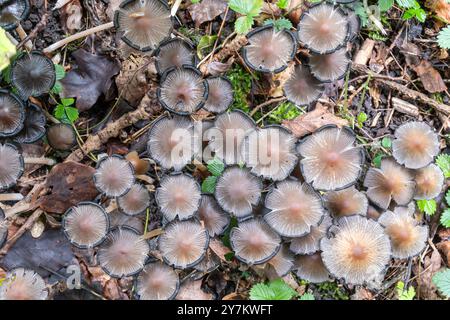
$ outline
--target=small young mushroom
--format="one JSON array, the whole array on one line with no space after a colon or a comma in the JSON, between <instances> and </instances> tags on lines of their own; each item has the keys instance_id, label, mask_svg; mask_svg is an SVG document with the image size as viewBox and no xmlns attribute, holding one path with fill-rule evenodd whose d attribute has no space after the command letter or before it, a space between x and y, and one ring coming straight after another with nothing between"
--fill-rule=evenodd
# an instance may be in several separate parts
<instances>
[{"instance_id":1,"label":"small young mushroom","mask_svg":"<svg viewBox=\"0 0 450 320\"><path fill-rule=\"evenodd\" d=\"M343 78L347 72L350 66L351 62L350 58L345 48L342 48L332 53L326 54L313 54L309 59L309 65L311 72L315 78L322 82L331 82L339 80Z\"/></svg>"},{"instance_id":2,"label":"small young mushroom","mask_svg":"<svg viewBox=\"0 0 450 320\"><path fill-rule=\"evenodd\" d=\"M25 107L22 101L17 97L13 94L9 92L4 90L0 90L0 138L14 136L22 130L25 118Z\"/></svg>"},{"instance_id":3,"label":"small young mushroom","mask_svg":"<svg viewBox=\"0 0 450 320\"><path fill-rule=\"evenodd\" d=\"M208 97L203 107L206 110L213 113L218 114L225 112L232 104L234 100L233 95L234 93L232 84L228 78L222 77L210 77L206 79L208 86Z\"/></svg>"},{"instance_id":4,"label":"small young mushroom","mask_svg":"<svg viewBox=\"0 0 450 320\"><path fill-rule=\"evenodd\" d=\"M126 214L132 216L137 215L144 212L149 207L150 201L150 195L148 190L143 186L141 184L135 183L127 193L117 198L117 204L121 211Z\"/></svg>"},{"instance_id":5,"label":"small young mushroom","mask_svg":"<svg viewBox=\"0 0 450 320\"><path fill-rule=\"evenodd\" d=\"M289 101L293 103L298 107L307 106L319 99L322 95L325 89L324 85L312 75L310 70L307 66L301 65L297 65L287 81L285 83L283 87L284 94Z\"/></svg>"},{"instance_id":6,"label":"small young mushroom","mask_svg":"<svg viewBox=\"0 0 450 320\"><path fill-rule=\"evenodd\" d=\"M309 255L320 250L320 241L326 234L328 230L332 224L332 220L330 216L326 214L319 225L320 226L315 226L311 227L310 233L306 234L305 236L293 238L290 244L290 249L294 254Z\"/></svg>"},{"instance_id":7,"label":"small young mushroom","mask_svg":"<svg viewBox=\"0 0 450 320\"><path fill-rule=\"evenodd\" d=\"M213 237L220 235L225 231L228 226L230 222L230 217L218 204L214 197L210 195L202 195L201 200L200 206L198 210L198 216L199 220L203 222L210 236Z\"/></svg>"},{"instance_id":8,"label":"small young mushroom","mask_svg":"<svg viewBox=\"0 0 450 320\"><path fill-rule=\"evenodd\" d=\"M368 208L368 202L367 198L364 193L360 192L353 185L349 188L337 191L331 191L327 192L324 196L324 202L325 206L334 218L339 218L345 216L354 215L356 214L365 216L367 212Z\"/></svg>"},{"instance_id":9,"label":"small young mushroom","mask_svg":"<svg viewBox=\"0 0 450 320\"><path fill-rule=\"evenodd\" d=\"M48 127L46 136L49 144L53 149L61 151L68 151L77 143L76 138L76 134L73 128L70 124L62 123L57 123L59 124L54 124Z\"/></svg>"},{"instance_id":10,"label":"small young mushroom","mask_svg":"<svg viewBox=\"0 0 450 320\"><path fill-rule=\"evenodd\" d=\"M94 176L94 182L97 189L108 197L119 197L127 193L135 183L134 169L128 161L117 155L113 155L108 157L105 157L98 162Z\"/></svg>"},{"instance_id":11,"label":"small young mushroom","mask_svg":"<svg viewBox=\"0 0 450 320\"><path fill-rule=\"evenodd\" d=\"M15 268L7 273L3 282L0 288L0 300L46 300L48 297L48 291L45 282L41 276L31 269Z\"/></svg>"},{"instance_id":12,"label":"small young mushroom","mask_svg":"<svg viewBox=\"0 0 450 320\"><path fill-rule=\"evenodd\" d=\"M294 269L297 275L300 279L305 280L312 283L321 283L332 280L328 271L323 262L320 252L316 252L311 254L301 255L296 256L294 264Z\"/></svg>"},{"instance_id":13,"label":"small young mushroom","mask_svg":"<svg viewBox=\"0 0 450 320\"><path fill-rule=\"evenodd\" d=\"M28 144L36 142L44 136L46 132L45 126L46 122L46 118L41 108L33 104L29 104L26 110L26 114L23 129L13 138L15 142L20 143Z\"/></svg>"},{"instance_id":14,"label":"small young mushroom","mask_svg":"<svg viewBox=\"0 0 450 320\"><path fill-rule=\"evenodd\" d=\"M0 208L0 248L5 244L8 234L8 226L6 222L5 217L4 211Z\"/></svg>"},{"instance_id":15,"label":"small young mushroom","mask_svg":"<svg viewBox=\"0 0 450 320\"><path fill-rule=\"evenodd\" d=\"M439 152L440 146L438 136L429 125L423 122L412 121L404 124L397 128L395 132L395 139L392 144L393 156L399 164L405 165L406 168L416 169L424 167L433 161L433 159Z\"/></svg>"},{"instance_id":16,"label":"small young mushroom","mask_svg":"<svg viewBox=\"0 0 450 320\"><path fill-rule=\"evenodd\" d=\"M161 43L157 49L154 54L156 58L155 64L158 74L162 74L168 69L172 67L176 67L180 68L184 65L195 66L196 57L195 57L193 45L189 42L180 38L172 38Z\"/></svg>"},{"instance_id":17,"label":"small young mushroom","mask_svg":"<svg viewBox=\"0 0 450 320\"><path fill-rule=\"evenodd\" d=\"M430 200L436 197L441 193L444 183L444 177L443 173L439 167L434 164L431 164L426 167L420 169L416 171L415 176L416 187L414 199L423 200L421 199Z\"/></svg>"},{"instance_id":18,"label":"small young mushroom","mask_svg":"<svg viewBox=\"0 0 450 320\"><path fill-rule=\"evenodd\" d=\"M3 0L0 4L0 27L8 31L15 29L18 26L19 22L24 20L28 17L30 10L30 5L29 0Z\"/></svg>"},{"instance_id":19,"label":"small young mushroom","mask_svg":"<svg viewBox=\"0 0 450 320\"><path fill-rule=\"evenodd\" d=\"M287 247L283 246L274 257L270 259L267 263L274 269L278 277L283 277L285 276L291 271L294 266L294 258L293 254L289 251Z\"/></svg>"},{"instance_id":20,"label":"small young mushroom","mask_svg":"<svg viewBox=\"0 0 450 320\"><path fill-rule=\"evenodd\" d=\"M140 300L170 300L174 299L178 292L180 285L179 275L170 267L160 262L154 262L146 265L144 268L139 274L136 280L136 294Z\"/></svg>"}]
</instances>

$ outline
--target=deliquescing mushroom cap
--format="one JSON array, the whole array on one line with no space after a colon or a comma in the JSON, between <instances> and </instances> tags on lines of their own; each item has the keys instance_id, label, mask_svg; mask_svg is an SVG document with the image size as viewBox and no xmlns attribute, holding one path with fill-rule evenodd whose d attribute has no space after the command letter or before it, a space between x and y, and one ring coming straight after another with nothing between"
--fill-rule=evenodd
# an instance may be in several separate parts
<instances>
[{"instance_id":1,"label":"deliquescing mushroom cap","mask_svg":"<svg viewBox=\"0 0 450 320\"><path fill-rule=\"evenodd\" d=\"M233 93L234 95L232 84L228 78L222 77L210 77L206 79L208 86L208 97L203 107L206 110L213 113L218 114L225 112L232 104L234 100Z\"/></svg>"},{"instance_id":2,"label":"deliquescing mushroom cap","mask_svg":"<svg viewBox=\"0 0 450 320\"><path fill-rule=\"evenodd\" d=\"M303 255L299 255L295 257L294 268L296 273L299 278L313 283L321 283L332 280L328 271L323 262L320 252L315 252L315 253Z\"/></svg>"},{"instance_id":3,"label":"deliquescing mushroom cap","mask_svg":"<svg viewBox=\"0 0 450 320\"><path fill-rule=\"evenodd\" d=\"M272 266L276 273L279 277L283 277L287 275L292 269L294 266L294 256L289 250L286 246L283 246L274 257L270 259L270 260L266 263Z\"/></svg>"},{"instance_id":4,"label":"deliquescing mushroom cap","mask_svg":"<svg viewBox=\"0 0 450 320\"><path fill-rule=\"evenodd\" d=\"M74 128L70 124L62 123L57 123L59 124L54 124L48 127L46 135L48 143L53 149L62 151L66 151L71 149L76 143L76 134Z\"/></svg>"},{"instance_id":5,"label":"deliquescing mushroom cap","mask_svg":"<svg viewBox=\"0 0 450 320\"><path fill-rule=\"evenodd\" d=\"M95 185L99 191L109 197L119 197L127 193L131 188L135 182L134 169L130 162L117 155L113 155L102 158L98 163L94 177L94 181Z\"/></svg>"},{"instance_id":6,"label":"deliquescing mushroom cap","mask_svg":"<svg viewBox=\"0 0 450 320\"><path fill-rule=\"evenodd\" d=\"M158 74L162 74L168 69L172 67L176 67L180 68L184 65L195 66L196 58L194 53L194 49L193 45L189 42L183 39L177 37L175 38L169 39L162 42L157 49L154 54L156 58L155 64Z\"/></svg>"},{"instance_id":7,"label":"deliquescing mushroom cap","mask_svg":"<svg viewBox=\"0 0 450 320\"><path fill-rule=\"evenodd\" d=\"M21 130L22 130L25 118L25 108L23 102L17 97L13 94L9 92L4 90L0 90L0 137L9 137L17 134Z\"/></svg>"},{"instance_id":8,"label":"deliquescing mushroom cap","mask_svg":"<svg viewBox=\"0 0 450 320\"><path fill-rule=\"evenodd\" d=\"M0 144L0 190L8 189L10 187L16 184L17 180L21 177L24 169L24 161L22 156L17 148L11 144L7 143L5 144Z\"/></svg>"},{"instance_id":9,"label":"deliquescing mushroom cap","mask_svg":"<svg viewBox=\"0 0 450 320\"><path fill-rule=\"evenodd\" d=\"M368 208L368 200L364 193L359 191L353 186L351 187L337 191L331 191L327 192L324 196L324 202L325 206L334 218L339 218L343 216L356 215L354 214L366 216Z\"/></svg>"},{"instance_id":10,"label":"deliquescing mushroom cap","mask_svg":"<svg viewBox=\"0 0 450 320\"><path fill-rule=\"evenodd\" d=\"M444 181L444 177L443 173L439 167L435 164L431 164L426 167L417 170L415 174L416 189L414 199L421 199L430 200L438 196L441 192L443 187Z\"/></svg>"},{"instance_id":11,"label":"deliquescing mushroom cap","mask_svg":"<svg viewBox=\"0 0 450 320\"><path fill-rule=\"evenodd\" d=\"M198 211L198 216L199 220L203 222L210 236L213 237L223 234L230 222L230 216L219 206L217 202L213 196L204 194L201 198L201 202Z\"/></svg>"},{"instance_id":12,"label":"deliquescing mushroom cap","mask_svg":"<svg viewBox=\"0 0 450 320\"><path fill-rule=\"evenodd\" d=\"M12 30L16 28L19 22L24 20L28 17L30 10L30 5L29 0L13 0L11 1L3 1L0 5L0 26L7 31Z\"/></svg>"},{"instance_id":13,"label":"deliquescing mushroom cap","mask_svg":"<svg viewBox=\"0 0 450 320\"><path fill-rule=\"evenodd\" d=\"M48 296L48 293L45 282L41 276L31 269L17 268L7 272L4 281L0 287L0 300L46 300Z\"/></svg>"},{"instance_id":14,"label":"deliquescing mushroom cap","mask_svg":"<svg viewBox=\"0 0 450 320\"><path fill-rule=\"evenodd\" d=\"M345 48L342 48L332 53L326 54L313 54L309 59L309 65L311 72L319 81L324 82L331 82L339 80L343 78L349 69L351 62L350 58Z\"/></svg>"},{"instance_id":15,"label":"deliquescing mushroom cap","mask_svg":"<svg viewBox=\"0 0 450 320\"><path fill-rule=\"evenodd\" d=\"M46 118L41 108L33 104L29 104L26 110L26 114L23 129L13 138L15 142L27 144L36 142L44 136L46 132L45 126L46 122Z\"/></svg>"},{"instance_id":16,"label":"deliquescing mushroom cap","mask_svg":"<svg viewBox=\"0 0 450 320\"><path fill-rule=\"evenodd\" d=\"M135 183L128 192L124 195L117 198L117 204L121 211L128 215L134 216L143 213L149 207L150 201L150 195L148 190L143 186L141 184Z\"/></svg>"},{"instance_id":17,"label":"deliquescing mushroom cap","mask_svg":"<svg viewBox=\"0 0 450 320\"><path fill-rule=\"evenodd\" d=\"M330 216L326 214L318 226L313 226L308 234L301 237L296 237L292 239L289 249L295 254L308 255L320 250L320 241L326 234L329 228L332 224L332 220Z\"/></svg>"},{"instance_id":18,"label":"deliquescing mushroom cap","mask_svg":"<svg viewBox=\"0 0 450 320\"><path fill-rule=\"evenodd\" d=\"M319 99L321 97L325 90L324 84L319 81L312 75L310 70L308 66L302 65L296 65L289 78L285 83L283 87L284 95L286 96L287 100L293 103L299 107L308 106Z\"/></svg>"},{"instance_id":19,"label":"deliquescing mushroom cap","mask_svg":"<svg viewBox=\"0 0 450 320\"><path fill-rule=\"evenodd\" d=\"M179 275L170 267L160 262L154 262L152 263L148 263L139 274L136 281L136 294L140 300L170 300L174 299L178 292L180 285Z\"/></svg>"}]
</instances>

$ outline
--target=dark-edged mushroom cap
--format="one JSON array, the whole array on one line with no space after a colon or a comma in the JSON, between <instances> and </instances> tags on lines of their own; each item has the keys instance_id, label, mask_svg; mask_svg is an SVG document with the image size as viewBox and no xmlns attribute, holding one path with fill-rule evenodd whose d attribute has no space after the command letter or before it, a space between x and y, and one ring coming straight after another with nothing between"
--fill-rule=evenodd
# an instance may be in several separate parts
<instances>
[{"instance_id":1,"label":"dark-edged mushroom cap","mask_svg":"<svg viewBox=\"0 0 450 320\"><path fill-rule=\"evenodd\" d=\"M23 143L27 144L35 142L40 139L44 136L46 132L45 127L46 122L46 118L41 108L33 104L29 104L29 105L26 109L26 114L23 129L14 137L14 141L18 143Z\"/></svg>"},{"instance_id":2,"label":"dark-edged mushroom cap","mask_svg":"<svg viewBox=\"0 0 450 320\"><path fill-rule=\"evenodd\" d=\"M215 270L221 265L221 261L220 259L211 249L207 249L207 250L204 257L199 263L192 267L197 271L198 271L202 273L209 273Z\"/></svg>"},{"instance_id":3,"label":"dark-edged mushroom cap","mask_svg":"<svg viewBox=\"0 0 450 320\"><path fill-rule=\"evenodd\" d=\"M220 235L225 231L228 226L230 222L230 217L218 204L214 197L210 195L202 195L201 200L200 206L198 210L198 216L199 220L203 222L210 236L213 237Z\"/></svg>"},{"instance_id":4,"label":"dark-edged mushroom cap","mask_svg":"<svg viewBox=\"0 0 450 320\"><path fill-rule=\"evenodd\" d=\"M316 252L308 255L299 255L295 257L294 268L296 273L299 278L307 281L313 283L320 283L330 281L331 277L328 271L323 262L320 252Z\"/></svg>"},{"instance_id":5,"label":"dark-edged mushroom cap","mask_svg":"<svg viewBox=\"0 0 450 320\"><path fill-rule=\"evenodd\" d=\"M391 257L391 246L388 236L385 234L384 229L378 222L359 216L356 215L340 218L336 224L329 229L330 238L324 237L321 241L322 259L326 267L333 276L337 278L343 278L348 284L360 285L374 281L375 277L385 272L388 263Z\"/></svg>"},{"instance_id":6,"label":"dark-edged mushroom cap","mask_svg":"<svg viewBox=\"0 0 450 320\"><path fill-rule=\"evenodd\" d=\"M4 0L0 2L0 27L8 31L16 28L19 22L27 18L29 14L30 10L30 4L28 0Z\"/></svg>"},{"instance_id":7,"label":"dark-edged mushroom cap","mask_svg":"<svg viewBox=\"0 0 450 320\"><path fill-rule=\"evenodd\" d=\"M8 228L6 223L4 211L0 208L0 248L3 246L6 241L8 234Z\"/></svg>"},{"instance_id":8,"label":"dark-edged mushroom cap","mask_svg":"<svg viewBox=\"0 0 450 320\"><path fill-rule=\"evenodd\" d=\"M204 109L208 111L216 114L225 112L232 104L234 100L233 97L234 92L233 87L231 83L228 78L222 77L212 77L205 79L208 83L208 97L203 107Z\"/></svg>"},{"instance_id":9,"label":"dark-edged mushroom cap","mask_svg":"<svg viewBox=\"0 0 450 320\"><path fill-rule=\"evenodd\" d=\"M179 275L170 267L160 262L148 263L137 277L136 284L136 294L140 300L170 300L174 299L178 292L180 285Z\"/></svg>"},{"instance_id":10,"label":"dark-edged mushroom cap","mask_svg":"<svg viewBox=\"0 0 450 320\"><path fill-rule=\"evenodd\" d=\"M344 45L348 37L349 29L348 22L345 13L338 7L325 2L320 4L313 6L303 13L297 28L299 41L310 50L316 53L323 54L332 52Z\"/></svg>"},{"instance_id":11,"label":"dark-edged mushroom cap","mask_svg":"<svg viewBox=\"0 0 450 320\"><path fill-rule=\"evenodd\" d=\"M273 25L266 26L257 28L247 34L247 37L249 44L243 47L243 57L247 65L251 68L257 71L278 73L285 69L290 61L294 59L297 47L297 42L293 34L288 30L284 29L278 32Z\"/></svg>"},{"instance_id":12,"label":"dark-edged mushroom cap","mask_svg":"<svg viewBox=\"0 0 450 320\"><path fill-rule=\"evenodd\" d=\"M46 135L47 136L47 140L49 144L53 149L62 151L66 151L71 149L76 143L76 134L72 126L68 124L64 123L57 123L59 124L54 124L48 127Z\"/></svg>"},{"instance_id":13,"label":"dark-edged mushroom cap","mask_svg":"<svg viewBox=\"0 0 450 320\"><path fill-rule=\"evenodd\" d=\"M286 246L282 246L282 247L274 257L270 259L267 263L274 269L278 277L284 277L290 272L294 265L294 257L292 253L290 252Z\"/></svg>"},{"instance_id":14,"label":"dark-edged mushroom cap","mask_svg":"<svg viewBox=\"0 0 450 320\"><path fill-rule=\"evenodd\" d=\"M104 241L109 231L110 225L109 217L103 207L95 203L89 202L82 202L68 209L63 218L62 226L65 234L72 244L79 248L91 248L98 245Z\"/></svg>"},{"instance_id":15,"label":"dark-edged mushroom cap","mask_svg":"<svg viewBox=\"0 0 450 320\"><path fill-rule=\"evenodd\" d=\"M15 135L23 128L25 117L25 108L23 102L17 97L13 94L9 92L4 90L0 90L0 137L7 137Z\"/></svg>"},{"instance_id":16,"label":"dark-edged mushroom cap","mask_svg":"<svg viewBox=\"0 0 450 320\"><path fill-rule=\"evenodd\" d=\"M347 72L350 66L351 61L347 53L345 47L332 53L320 55L321 54L313 54L309 59L309 64L311 71L315 78L322 82L330 82L338 80L343 78Z\"/></svg>"},{"instance_id":17,"label":"dark-edged mushroom cap","mask_svg":"<svg viewBox=\"0 0 450 320\"><path fill-rule=\"evenodd\" d=\"M395 134L396 139L393 141L392 145L393 155L399 164L405 165L405 167L413 169L421 168L429 164L439 152L440 146L438 136L429 125L423 122L409 122L402 125L396 129Z\"/></svg>"},{"instance_id":18,"label":"dark-edged mushroom cap","mask_svg":"<svg viewBox=\"0 0 450 320\"><path fill-rule=\"evenodd\" d=\"M127 215L120 210L116 209L109 213L111 229L116 227L125 226L131 227L133 229L137 230L140 234L144 233L145 223L141 217L137 216L133 216Z\"/></svg>"},{"instance_id":19,"label":"dark-edged mushroom cap","mask_svg":"<svg viewBox=\"0 0 450 320\"><path fill-rule=\"evenodd\" d=\"M262 181L251 173L248 169L236 167L230 167L225 169L222 175L218 178L215 191L215 196L219 205L227 212L239 218L243 218L252 214L253 207L259 203L261 197L262 187Z\"/></svg>"},{"instance_id":20,"label":"dark-edged mushroom cap","mask_svg":"<svg viewBox=\"0 0 450 320\"><path fill-rule=\"evenodd\" d=\"M26 98L31 96L35 97L49 92L55 84L56 78L56 74L54 64L49 58L38 52L32 52L30 53L24 53L15 59L11 67L11 82L17 89L20 96Z\"/></svg>"},{"instance_id":21,"label":"dark-edged mushroom cap","mask_svg":"<svg viewBox=\"0 0 450 320\"><path fill-rule=\"evenodd\" d=\"M249 265L256 265L266 262L275 256L279 251L281 244L281 237L271 229L262 219L252 218L239 223L237 227L233 227L230 233L230 243L237 259Z\"/></svg>"},{"instance_id":22,"label":"dark-edged mushroom cap","mask_svg":"<svg viewBox=\"0 0 450 320\"><path fill-rule=\"evenodd\" d=\"M14 145L6 143L8 144L0 144L0 189L6 189L14 185L21 176L23 172L24 168L24 161L22 156L17 148Z\"/></svg>"},{"instance_id":23,"label":"dark-edged mushroom cap","mask_svg":"<svg viewBox=\"0 0 450 320\"><path fill-rule=\"evenodd\" d=\"M306 137L298 143L297 150L301 157L300 164L300 168L305 181L312 184L315 189L326 190L336 190L345 188L354 184L360 176L364 159L362 148L355 146L355 134L349 127L340 128L333 126L324 126L312 134Z\"/></svg>"},{"instance_id":24,"label":"dark-edged mushroom cap","mask_svg":"<svg viewBox=\"0 0 450 320\"><path fill-rule=\"evenodd\" d=\"M361 28L361 21L358 15L353 10L349 9L345 10L345 11L347 15L347 19L349 24L349 31L348 42L350 42L354 40L357 36Z\"/></svg>"},{"instance_id":25,"label":"dark-edged mushroom cap","mask_svg":"<svg viewBox=\"0 0 450 320\"><path fill-rule=\"evenodd\" d=\"M378 209L371 205L369 205L368 208L366 216L371 219L377 221L378 221L379 217L380 217L381 213Z\"/></svg>"},{"instance_id":26,"label":"dark-edged mushroom cap","mask_svg":"<svg viewBox=\"0 0 450 320\"><path fill-rule=\"evenodd\" d=\"M158 241L158 247L164 260L167 264L180 269L190 268L200 262L203 258L209 245L209 236L207 231L197 220L191 220L179 221L175 220L166 225L164 229L164 233L159 236Z\"/></svg>"},{"instance_id":27,"label":"dark-edged mushroom cap","mask_svg":"<svg viewBox=\"0 0 450 320\"><path fill-rule=\"evenodd\" d=\"M289 237L300 237L310 232L311 227L318 226L324 216L325 212L320 196L308 184L299 182L294 180L285 180L277 184L266 197L265 202L265 206L271 211L264 215L264 219L269 225L273 229L282 236Z\"/></svg>"},{"instance_id":28,"label":"dark-edged mushroom cap","mask_svg":"<svg viewBox=\"0 0 450 320\"><path fill-rule=\"evenodd\" d=\"M304 235L305 236L293 238L290 244L290 249L293 253L298 254L308 255L320 250L320 241L326 234L329 228L332 224L332 220L330 216L326 214L321 222L318 226L313 226L308 234Z\"/></svg>"},{"instance_id":29,"label":"dark-edged mushroom cap","mask_svg":"<svg viewBox=\"0 0 450 320\"><path fill-rule=\"evenodd\" d=\"M367 193L368 199L381 208L387 209L392 199L399 205L406 205L413 199L415 188L414 176L411 171L403 167L390 158L382 159L380 168L370 168L367 173L364 182L364 186L368 188Z\"/></svg>"},{"instance_id":30,"label":"dark-edged mushroom cap","mask_svg":"<svg viewBox=\"0 0 450 320\"><path fill-rule=\"evenodd\" d=\"M194 68L189 66L184 66L180 68L171 68L166 71L161 78L160 86L157 90L158 99L162 106L171 112L181 115L189 115L200 109L204 104L208 95L208 82L202 78L201 72Z\"/></svg>"},{"instance_id":31,"label":"dark-edged mushroom cap","mask_svg":"<svg viewBox=\"0 0 450 320\"><path fill-rule=\"evenodd\" d=\"M149 51L154 49L165 39L169 36L173 26L169 8L165 1L161 0L124 0L115 13L114 20L114 24L116 29L123 34L122 39L125 43L136 50L144 51Z\"/></svg>"},{"instance_id":32,"label":"dark-edged mushroom cap","mask_svg":"<svg viewBox=\"0 0 450 320\"><path fill-rule=\"evenodd\" d=\"M31 269L17 268L8 272L0 288L0 300L46 300L48 297L48 291L45 282L41 276Z\"/></svg>"},{"instance_id":33,"label":"dark-edged mushroom cap","mask_svg":"<svg viewBox=\"0 0 450 320\"><path fill-rule=\"evenodd\" d=\"M319 99L322 95L325 89L324 85L312 75L308 67L301 65L297 65L284 85L283 90L286 97L289 101L300 107L303 106L307 106Z\"/></svg>"},{"instance_id":34,"label":"dark-edged mushroom cap","mask_svg":"<svg viewBox=\"0 0 450 320\"><path fill-rule=\"evenodd\" d=\"M155 195L156 201L162 213L167 220L171 221L178 217L181 220L185 220L192 217L196 212L200 206L201 194L201 190L199 185L196 180L187 174L177 173L178 174L165 175L160 181L160 186L157 190Z\"/></svg>"},{"instance_id":35,"label":"dark-edged mushroom cap","mask_svg":"<svg viewBox=\"0 0 450 320\"><path fill-rule=\"evenodd\" d=\"M368 208L368 202L367 198L364 193L360 192L353 185L349 188L337 191L331 191L327 192L324 196L324 202L325 206L334 218L339 218L343 216L355 215L356 214L365 216L367 212Z\"/></svg>"},{"instance_id":36,"label":"dark-edged mushroom cap","mask_svg":"<svg viewBox=\"0 0 450 320\"><path fill-rule=\"evenodd\" d=\"M98 260L100 265L105 272L112 277L118 278L130 276L137 274L143 269L150 249L148 242L141 237L136 230L126 226L120 226L110 231L107 238L100 247L98 253Z\"/></svg>"},{"instance_id":37,"label":"dark-edged mushroom cap","mask_svg":"<svg viewBox=\"0 0 450 320\"><path fill-rule=\"evenodd\" d=\"M178 38L173 38L168 40L161 43L155 53L156 60L155 65L158 73L161 74L171 67L182 67L183 65L187 65L194 66L196 60L193 45L185 40Z\"/></svg>"},{"instance_id":38,"label":"dark-edged mushroom cap","mask_svg":"<svg viewBox=\"0 0 450 320\"><path fill-rule=\"evenodd\" d=\"M426 167L420 169L416 171L415 176L416 187L414 199L423 199L430 200L438 196L441 192L443 187L444 181L444 177L443 173L439 167L435 164L431 164Z\"/></svg>"},{"instance_id":39,"label":"dark-edged mushroom cap","mask_svg":"<svg viewBox=\"0 0 450 320\"><path fill-rule=\"evenodd\" d=\"M131 188L135 182L134 169L128 161L117 155L113 155L108 157L105 157L98 162L95 174L94 175L94 183L99 191L109 197L119 197L127 193Z\"/></svg>"},{"instance_id":40,"label":"dark-edged mushroom cap","mask_svg":"<svg viewBox=\"0 0 450 320\"><path fill-rule=\"evenodd\" d=\"M150 203L150 195L148 190L143 186L141 184L135 183L128 192L124 195L117 198L117 202L118 206L125 214L130 215L137 215L144 212L148 207Z\"/></svg>"}]
</instances>

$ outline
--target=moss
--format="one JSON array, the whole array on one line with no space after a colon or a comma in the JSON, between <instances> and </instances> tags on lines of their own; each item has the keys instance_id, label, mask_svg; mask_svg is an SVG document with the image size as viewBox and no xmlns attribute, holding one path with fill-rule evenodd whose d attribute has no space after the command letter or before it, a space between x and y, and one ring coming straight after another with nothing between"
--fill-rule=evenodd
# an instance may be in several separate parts
<instances>
[{"instance_id":1,"label":"moss","mask_svg":"<svg viewBox=\"0 0 450 320\"><path fill-rule=\"evenodd\" d=\"M237 64L236 64L228 71L227 76L232 84L234 92L234 101L230 109L231 110L239 109L247 113L251 111L247 100L252 88L252 76L244 68Z\"/></svg>"},{"instance_id":2,"label":"moss","mask_svg":"<svg viewBox=\"0 0 450 320\"><path fill-rule=\"evenodd\" d=\"M318 292L319 292L322 299L344 300L349 300L349 296L345 289L341 286L339 285L335 282L323 282L325 283L318 284L317 287Z\"/></svg>"},{"instance_id":3,"label":"moss","mask_svg":"<svg viewBox=\"0 0 450 320\"><path fill-rule=\"evenodd\" d=\"M268 122L271 124L281 124L283 120L291 120L304 113L296 107L293 103L289 102L284 102L275 107L274 111L269 114L268 118Z\"/></svg>"}]
</instances>

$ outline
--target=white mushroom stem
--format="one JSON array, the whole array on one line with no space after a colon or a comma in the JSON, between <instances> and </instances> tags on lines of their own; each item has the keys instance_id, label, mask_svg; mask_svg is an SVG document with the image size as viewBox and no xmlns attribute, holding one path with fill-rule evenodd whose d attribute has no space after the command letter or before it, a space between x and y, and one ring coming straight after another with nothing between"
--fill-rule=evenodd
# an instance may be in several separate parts
<instances>
[{"instance_id":1,"label":"white mushroom stem","mask_svg":"<svg viewBox=\"0 0 450 320\"><path fill-rule=\"evenodd\" d=\"M182 0L176 0L171 10L171 16L175 16L181 4Z\"/></svg>"},{"instance_id":2,"label":"white mushroom stem","mask_svg":"<svg viewBox=\"0 0 450 320\"><path fill-rule=\"evenodd\" d=\"M19 193L7 193L3 194L0 194L0 202L5 201L20 201L24 199L23 195Z\"/></svg>"},{"instance_id":3,"label":"white mushroom stem","mask_svg":"<svg viewBox=\"0 0 450 320\"><path fill-rule=\"evenodd\" d=\"M25 157L24 159L24 163L27 164L39 164L43 165L52 166L56 164L56 161L52 159L43 157L36 157L38 158L30 157Z\"/></svg>"}]
</instances>

